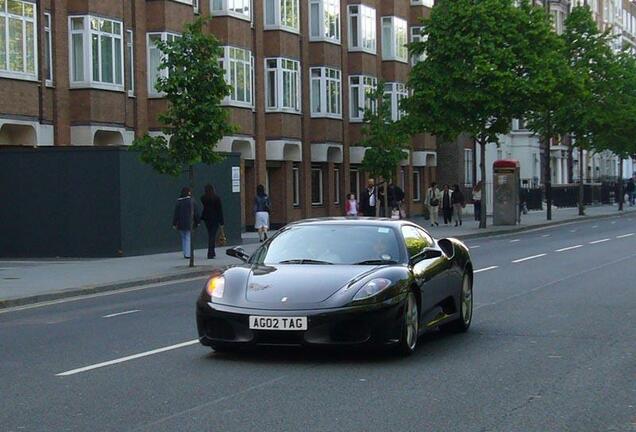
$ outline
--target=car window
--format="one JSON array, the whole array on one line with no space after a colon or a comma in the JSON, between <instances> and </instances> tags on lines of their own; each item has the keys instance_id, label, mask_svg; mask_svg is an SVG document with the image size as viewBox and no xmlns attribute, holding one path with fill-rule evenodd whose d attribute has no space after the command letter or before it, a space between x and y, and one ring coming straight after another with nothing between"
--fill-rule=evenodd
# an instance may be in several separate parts
<instances>
[{"instance_id":1,"label":"car window","mask_svg":"<svg viewBox=\"0 0 636 432\"><path fill-rule=\"evenodd\" d=\"M420 253L425 247L429 246L426 241L415 227L406 225L402 227L401 231L408 251L409 257L411 258Z\"/></svg>"},{"instance_id":2,"label":"car window","mask_svg":"<svg viewBox=\"0 0 636 432\"><path fill-rule=\"evenodd\" d=\"M433 247L434 245L434 241L432 237L424 230L418 228L417 231L423 239L425 244L424 247Z\"/></svg>"},{"instance_id":3,"label":"car window","mask_svg":"<svg viewBox=\"0 0 636 432\"><path fill-rule=\"evenodd\" d=\"M286 228L268 242L259 248L250 261L251 263L268 265L281 264L325 263L332 264L344 264L348 265L384 261L400 262L401 258L399 240L396 232L393 228L370 225L356 225L316 224L314 225L299 225Z\"/></svg>"}]
</instances>

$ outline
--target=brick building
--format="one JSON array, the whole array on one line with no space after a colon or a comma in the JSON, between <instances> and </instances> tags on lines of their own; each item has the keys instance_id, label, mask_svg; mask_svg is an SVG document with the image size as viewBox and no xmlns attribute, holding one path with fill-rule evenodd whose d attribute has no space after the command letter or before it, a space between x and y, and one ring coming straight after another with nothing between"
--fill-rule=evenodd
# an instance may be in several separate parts
<instances>
[{"instance_id":1,"label":"brick building","mask_svg":"<svg viewBox=\"0 0 636 432\"><path fill-rule=\"evenodd\" d=\"M386 95L392 102L394 119L402 115L396 106L406 94L405 86L412 60L404 44L419 37L419 19L429 13L433 0L110 0L0 0L0 145L82 145L86 146L127 145L146 132L159 133L158 114L166 108L166 101L154 88L160 55L153 41L177 37L185 24L198 14L214 16L207 27L225 46L223 62L233 93L225 100L233 122L239 126L239 132L217 144L220 150L241 153L241 192L244 205L244 225L252 225L251 203L256 184L263 183L269 191L273 202L272 222L278 224L310 216L342 215L345 193L363 188L367 177L359 168L365 150L360 146L362 109L366 106L365 92L380 79L386 81ZM394 177L405 190L408 211L413 215L422 211L426 187L436 175L437 156L435 138L418 135Z\"/></svg>"}]
</instances>

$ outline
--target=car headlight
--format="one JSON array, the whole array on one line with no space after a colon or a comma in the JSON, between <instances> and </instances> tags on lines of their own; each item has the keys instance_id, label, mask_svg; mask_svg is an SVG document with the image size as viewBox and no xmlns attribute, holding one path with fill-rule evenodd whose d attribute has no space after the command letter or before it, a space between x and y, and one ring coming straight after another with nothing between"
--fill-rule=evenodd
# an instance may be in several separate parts
<instances>
[{"instance_id":1,"label":"car headlight","mask_svg":"<svg viewBox=\"0 0 636 432\"><path fill-rule=\"evenodd\" d=\"M225 284L225 280L223 276L217 276L211 278L207 283L206 290L208 294L212 299L216 298L219 299L223 298Z\"/></svg>"},{"instance_id":2,"label":"car headlight","mask_svg":"<svg viewBox=\"0 0 636 432\"><path fill-rule=\"evenodd\" d=\"M384 290L390 286L392 282L390 280L383 278L377 278L368 282L361 288L359 290L354 297L352 301L357 301L366 299L376 295Z\"/></svg>"}]
</instances>

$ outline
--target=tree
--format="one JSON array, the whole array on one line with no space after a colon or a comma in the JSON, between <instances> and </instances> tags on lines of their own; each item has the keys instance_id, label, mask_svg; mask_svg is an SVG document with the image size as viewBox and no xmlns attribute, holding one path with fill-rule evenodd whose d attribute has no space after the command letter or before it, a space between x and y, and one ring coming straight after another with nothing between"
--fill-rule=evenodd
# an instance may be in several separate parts
<instances>
[{"instance_id":1,"label":"tree","mask_svg":"<svg viewBox=\"0 0 636 432\"><path fill-rule=\"evenodd\" d=\"M562 39L553 31L548 12L544 8L525 2L520 7L522 11L527 17L527 23L525 27L526 39L529 44L524 53L523 64L528 72L525 76L526 85L524 89L528 103L528 108L525 118L528 129L538 136L543 155L542 162L543 181L545 190L547 209L546 216L548 220L552 219L551 167L550 146L550 141L568 132L567 126L557 114L572 90L572 78L565 54L565 45Z\"/></svg>"},{"instance_id":2,"label":"tree","mask_svg":"<svg viewBox=\"0 0 636 432\"><path fill-rule=\"evenodd\" d=\"M409 135L402 125L392 120L392 107L384 93L385 83L381 81L374 90L368 94L370 101L370 108L365 110L361 145L367 148L362 163L362 168L376 178L381 177L384 181L384 202L385 214L388 218L388 184L401 160L405 158L404 150L408 148L409 143ZM376 217L379 212L379 205L376 205Z\"/></svg>"},{"instance_id":3,"label":"tree","mask_svg":"<svg viewBox=\"0 0 636 432\"><path fill-rule=\"evenodd\" d=\"M557 114L566 125L568 130L574 137L580 152L579 159L579 215L584 215L584 171L583 150L592 150L595 136L599 134L601 125L600 118L603 114L603 102L610 92L608 85L608 76L612 63L613 53L610 47L610 30L600 33L588 6L578 6L573 8L565 23L565 30L562 36L565 43L566 55L571 72L572 88Z\"/></svg>"},{"instance_id":4,"label":"tree","mask_svg":"<svg viewBox=\"0 0 636 432\"><path fill-rule=\"evenodd\" d=\"M219 62L222 50L218 40L212 34L204 34L203 30L206 20L202 18L186 25L182 36L170 42L156 41L163 55L159 68L163 73L156 85L156 89L165 95L168 102L168 109L159 116L164 136L151 137L147 134L141 138L135 140L131 149L140 152L142 161L150 165L159 173L178 176L187 171L191 190L194 194L194 165L199 163L212 164L222 161L222 156L215 151L216 145L224 136L233 133L234 127L228 122L228 111L221 106L222 100L230 94L231 88L225 81L225 73ZM193 241L191 242L190 267L194 266Z\"/></svg>"},{"instance_id":5,"label":"tree","mask_svg":"<svg viewBox=\"0 0 636 432\"><path fill-rule=\"evenodd\" d=\"M413 67L409 82L413 95L405 101L404 106L408 113L408 122L412 132L429 132L443 139L454 140L460 133L467 133L479 144L481 152L480 163L481 179L486 180L485 150L488 143L498 143L499 136L509 133L513 118L520 118L526 110L525 103L526 85L524 74L528 72L523 66L523 59L527 58L526 52L533 42L529 42L525 35L525 14L510 0L444 0L437 3L429 19L422 20L424 27L422 41L411 44L411 51L416 55L425 54L425 59ZM486 186L482 191L482 210L480 228L486 228Z\"/></svg>"},{"instance_id":6,"label":"tree","mask_svg":"<svg viewBox=\"0 0 636 432\"><path fill-rule=\"evenodd\" d=\"M630 52L621 52L615 56L607 71L607 86L608 92L601 102L601 108L598 120L598 132L595 136L594 147L596 151L610 150L620 158L620 170L618 194L619 211L623 211L623 181L622 176L624 159L628 158L636 152L636 60Z\"/></svg>"}]
</instances>

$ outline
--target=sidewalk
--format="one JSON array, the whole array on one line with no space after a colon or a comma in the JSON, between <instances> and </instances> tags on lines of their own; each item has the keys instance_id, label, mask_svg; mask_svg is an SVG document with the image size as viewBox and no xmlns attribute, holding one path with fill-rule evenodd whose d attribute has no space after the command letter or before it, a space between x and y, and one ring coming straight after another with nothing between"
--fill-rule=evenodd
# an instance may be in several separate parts
<instances>
[{"instance_id":1,"label":"sidewalk","mask_svg":"<svg viewBox=\"0 0 636 432\"><path fill-rule=\"evenodd\" d=\"M101 259L0 260L0 309L9 307L110 290L121 289L140 285L205 276L215 269L239 263L239 261L225 255L226 248L217 248L217 258L213 260L206 260L206 250L195 251L196 265L195 269L190 269L187 262L179 252L143 256ZM492 227L492 217L488 220L489 227L481 231L471 213L472 207L468 205L463 226L455 228L453 224L447 226L431 227L428 222L422 218L414 218L413 221L422 225L436 238L453 237L465 239L516 232L574 221L596 218L620 216L616 206L587 207L585 217L579 217L577 208L554 209L552 222L546 222L545 211L534 211L522 216L522 225ZM243 237L243 248L251 254L258 246L256 233L245 233ZM624 214L636 214L636 207L626 207Z\"/></svg>"}]
</instances>

